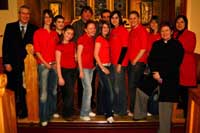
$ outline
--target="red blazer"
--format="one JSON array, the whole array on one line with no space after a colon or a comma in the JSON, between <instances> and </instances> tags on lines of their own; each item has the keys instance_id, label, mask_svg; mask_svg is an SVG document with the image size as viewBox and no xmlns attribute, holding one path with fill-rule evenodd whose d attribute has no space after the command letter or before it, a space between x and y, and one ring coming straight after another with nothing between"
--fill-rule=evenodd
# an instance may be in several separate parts
<instances>
[{"instance_id":1,"label":"red blazer","mask_svg":"<svg viewBox=\"0 0 200 133\"><path fill-rule=\"evenodd\" d=\"M192 32L186 29L178 39L181 43L184 49L184 56L180 69L180 85L187 86L192 86L190 87L196 86L197 78L196 66L196 62L194 54L194 50L196 46L196 37L195 33ZM177 35L177 32L175 32L174 37L178 36Z\"/></svg>"}]
</instances>

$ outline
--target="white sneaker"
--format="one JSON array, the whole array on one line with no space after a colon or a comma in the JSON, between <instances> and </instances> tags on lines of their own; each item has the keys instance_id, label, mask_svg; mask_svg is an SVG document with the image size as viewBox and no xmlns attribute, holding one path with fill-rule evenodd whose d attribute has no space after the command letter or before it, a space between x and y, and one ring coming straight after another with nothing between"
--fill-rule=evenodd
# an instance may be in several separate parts
<instances>
[{"instance_id":1,"label":"white sneaker","mask_svg":"<svg viewBox=\"0 0 200 133\"><path fill-rule=\"evenodd\" d=\"M152 116L152 114L148 112L147 111L147 116Z\"/></svg>"},{"instance_id":2,"label":"white sneaker","mask_svg":"<svg viewBox=\"0 0 200 133\"><path fill-rule=\"evenodd\" d=\"M91 120L89 116L80 116L80 119L86 121L90 121Z\"/></svg>"},{"instance_id":3,"label":"white sneaker","mask_svg":"<svg viewBox=\"0 0 200 133\"><path fill-rule=\"evenodd\" d=\"M59 118L60 117L58 113L54 113L53 116L53 118Z\"/></svg>"},{"instance_id":4,"label":"white sneaker","mask_svg":"<svg viewBox=\"0 0 200 133\"><path fill-rule=\"evenodd\" d=\"M115 117L119 116L119 114L114 113L113 116Z\"/></svg>"},{"instance_id":5,"label":"white sneaker","mask_svg":"<svg viewBox=\"0 0 200 133\"><path fill-rule=\"evenodd\" d=\"M133 113L132 112L128 112L128 116L133 117Z\"/></svg>"},{"instance_id":6,"label":"white sneaker","mask_svg":"<svg viewBox=\"0 0 200 133\"><path fill-rule=\"evenodd\" d=\"M114 121L113 117L111 116L112 117L108 117L107 120L108 123L113 123Z\"/></svg>"},{"instance_id":7,"label":"white sneaker","mask_svg":"<svg viewBox=\"0 0 200 133\"><path fill-rule=\"evenodd\" d=\"M41 124L43 127L48 125L48 122L46 121L42 122L41 123Z\"/></svg>"},{"instance_id":8,"label":"white sneaker","mask_svg":"<svg viewBox=\"0 0 200 133\"><path fill-rule=\"evenodd\" d=\"M95 117L97 115L95 113L91 112L89 114L90 117Z\"/></svg>"}]
</instances>

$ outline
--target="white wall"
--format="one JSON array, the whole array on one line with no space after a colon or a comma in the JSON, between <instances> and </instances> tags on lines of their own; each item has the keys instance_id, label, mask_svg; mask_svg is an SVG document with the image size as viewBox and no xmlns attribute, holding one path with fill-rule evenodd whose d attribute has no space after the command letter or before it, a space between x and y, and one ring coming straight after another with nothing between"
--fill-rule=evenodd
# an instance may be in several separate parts
<instances>
[{"instance_id":1,"label":"white wall","mask_svg":"<svg viewBox=\"0 0 200 133\"><path fill-rule=\"evenodd\" d=\"M200 15L199 17L200 11L200 0L187 0L187 15L189 23L188 28L192 31L196 33L197 41L195 52L196 53L200 54Z\"/></svg>"},{"instance_id":2,"label":"white wall","mask_svg":"<svg viewBox=\"0 0 200 133\"><path fill-rule=\"evenodd\" d=\"M8 0L8 10L0 10L0 57L2 57L2 45L3 37L2 37L4 33L5 27L7 23L15 21L18 19L17 13L18 9L17 4L17 0Z\"/></svg>"}]
</instances>

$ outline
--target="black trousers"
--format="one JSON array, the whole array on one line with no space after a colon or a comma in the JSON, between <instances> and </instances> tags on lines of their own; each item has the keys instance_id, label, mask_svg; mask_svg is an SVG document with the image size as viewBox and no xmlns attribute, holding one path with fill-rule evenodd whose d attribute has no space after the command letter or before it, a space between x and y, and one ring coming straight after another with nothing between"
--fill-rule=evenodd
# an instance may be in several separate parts
<instances>
[{"instance_id":1,"label":"black trousers","mask_svg":"<svg viewBox=\"0 0 200 133\"><path fill-rule=\"evenodd\" d=\"M17 116L21 117L22 118L26 117L27 115L27 111L26 100L25 95L26 97L26 91L24 87L23 86L23 79L22 72L24 71L16 68L17 69L12 68L14 69L10 72L5 71L7 72L5 72L7 76L8 80L7 88L12 90L13 92L14 90L15 96L16 108L16 112Z\"/></svg>"},{"instance_id":2,"label":"black trousers","mask_svg":"<svg viewBox=\"0 0 200 133\"><path fill-rule=\"evenodd\" d=\"M188 93L189 89L189 87L183 86L179 86L179 96L178 107L183 109L184 111L184 118L187 118L187 114L188 104L188 100L189 96L188 95L189 91Z\"/></svg>"},{"instance_id":3,"label":"black trousers","mask_svg":"<svg viewBox=\"0 0 200 133\"><path fill-rule=\"evenodd\" d=\"M74 87L76 79L76 71L78 70L74 69L68 69L62 68L62 75L65 81L65 85L60 87L61 89L63 101L63 109L62 113L63 117L71 117L69 116L73 115L74 96Z\"/></svg>"}]
</instances>

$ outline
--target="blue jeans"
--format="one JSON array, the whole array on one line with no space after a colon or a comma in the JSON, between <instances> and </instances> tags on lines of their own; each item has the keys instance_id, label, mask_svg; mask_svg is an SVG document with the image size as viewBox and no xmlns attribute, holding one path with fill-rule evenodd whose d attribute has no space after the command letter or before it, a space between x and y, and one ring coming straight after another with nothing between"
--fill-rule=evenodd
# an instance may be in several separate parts
<instances>
[{"instance_id":1,"label":"blue jeans","mask_svg":"<svg viewBox=\"0 0 200 133\"><path fill-rule=\"evenodd\" d=\"M107 75L99 68L99 66L97 66L97 71L99 75L99 79L101 88L97 88L100 89L102 89L101 93L102 92L101 96L103 97L101 97L102 103L104 107L103 110L104 108L104 115L105 113L107 118L108 117L112 116L112 92L113 94L112 90L112 87L111 82L110 75L111 74ZM110 71L110 67L106 67L109 69Z\"/></svg>"},{"instance_id":2,"label":"blue jeans","mask_svg":"<svg viewBox=\"0 0 200 133\"><path fill-rule=\"evenodd\" d=\"M39 112L40 116L40 120L41 122L48 121L50 119L51 115L57 111L57 105L56 107L57 101L57 75L55 70L53 69L47 69L44 65L40 64L39 66L38 64L39 80L39 87L40 107Z\"/></svg>"},{"instance_id":3,"label":"blue jeans","mask_svg":"<svg viewBox=\"0 0 200 133\"><path fill-rule=\"evenodd\" d=\"M140 82L143 76L145 68L146 65L142 62L137 62L135 65L129 64L128 69L128 84L129 88L130 100L130 111L133 112L134 112L135 99L136 95L136 89Z\"/></svg>"},{"instance_id":4,"label":"blue jeans","mask_svg":"<svg viewBox=\"0 0 200 133\"><path fill-rule=\"evenodd\" d=\"M113 90L114 94L113 101L113 109L114 113L121 115L126 115L127 113L127 97L126 93L125 76L126 67L121 66L121 71L120 73L116 72L116 66L112 65L111 67L112 78L115 78L111 80L115 81L113 83Z\"/></svg>"},{"instance_id":5,"label":"blue jeans","mask_svg":"<svg viewBox=\"0 0 200 133\"><path fill-rule=\"evenodd\" d=\"M92 84L93 71L95 70L91 69L83 69L84 76L81 80L83 88L83 91L82 102L80 116L89 116L89 112L91 111L91 103L92 89L91 82Z\"/></svg>"}]
</instances>

